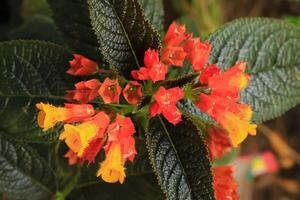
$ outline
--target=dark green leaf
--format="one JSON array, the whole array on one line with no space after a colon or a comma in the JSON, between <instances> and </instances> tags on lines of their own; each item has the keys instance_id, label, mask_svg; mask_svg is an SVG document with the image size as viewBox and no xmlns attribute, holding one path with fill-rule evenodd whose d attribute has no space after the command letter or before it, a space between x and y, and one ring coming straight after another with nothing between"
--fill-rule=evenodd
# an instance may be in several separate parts
<instances>
[{"instance_id":1,"label":"dark green leaf","mask_svg":"<svg viewBox=\"0 0 300 200\"><path fill-rule=\"evenodd\" d=\"M201 200L214 199L214 192L212 186L212 175L210 169L210 161L208 158L207 148L197 129L193 123L185 119L182 122L175 126L158 117L157 117L150 120L147 136L147 145L150 157L150 160L157 175L159 183L166 194L168 200Z\"/></svg>"},{"instance_id":2,"label":"dark green leaf","mask_svg":"<svg viewBox=\"0 0 300 200\"><path fill-rule=\"evenodd\" d=\"M53 12L53 17L65 40L70 47L77 53L85 56L93 60L97 60L99 64L105 64L102 56L98 48L99 46L95 35L93 30L91 26L88 9L87 0L47 0Z\"/></svg>"},{"instance_id":3,"label":"dark green leaf","mask_svg":"<svg viewBox=\"0 0 300 200\"><path fill-rule=\"evenodd\" d=\"M13 199L30 199L34 200L47 199L52 195L52 191L55 187L55 179L53 173L51 169L47 164L45 160L38 155L33 149L29 147L15 142L10 138L8 138L7 133L0 132L0 192L6 193L10 197Z\"/></svg>"},{"instance_id":4,"label":"dark green leaf","mask_svg":"<svg viewBox=\"0 0 300 200\"><path fill-rule=\"evenodd\" d=\"M144 53L148 48L159 49L159 44L160 44L158 32L154 30L150 24L145 18L142 7L137 0L100 0L102 1L94 0L88 0L90 12L91 21L99 42L101 51L105 58L109 63L111 67L119 71L122 75L129 76L130 71L142 65L143 65L143 57Z\"/></svg>"},{"instance_id":5,"label":"dark green leaf","mask_svg":"<svg viewBox=\"0 0 300 200\"><path fill-rule=\"evenodd\" d=\"M164 11L163 2L162 0L140 0L141 3L144 9L146 19L150 21L150 23L160 32L158 33L163 33L164 29L163 19L164 15Z\"/></svg>"},{"instance_id":6,"label":"dark green leaf","mask_svg":"<svg viewBox=\"0 0 300 200\"><path fill-rule=\"evenodd\" d=\"M247 62L247 72L252 74L250 84L246 90L242 94L242 101L252 106L254 111L254 116L253 121L259 123L271 119L280 115L300 102L300 29L283 21L270 19L256 18L250 19L243 19L235 21L226 25L209 37L209 40L213 47L209 63L217 63L222 69L226 69L233 65L239 61L243 61Z\"/></svg>"},{"instance_id":7,"label":"dark green leaf","mask_svg":"<svg viewBox=\"0 0 300 200\"><path fill-rule=\"evenodd\" d=\"M18 138L37 135L48 135L45 133L41 133L40 129L37 127L36 116L36 111L35 104L40 101L49 102L61 102L63 98L66 89L69 89L74 82L71 77L65 74L68 67L68 61L72 59L71 54L66 49L50 43L33 41L14 41L0 44L0 121L1 119L0 130L4 131L11 134L18 134Z\"/></svg>"}]
</instances>

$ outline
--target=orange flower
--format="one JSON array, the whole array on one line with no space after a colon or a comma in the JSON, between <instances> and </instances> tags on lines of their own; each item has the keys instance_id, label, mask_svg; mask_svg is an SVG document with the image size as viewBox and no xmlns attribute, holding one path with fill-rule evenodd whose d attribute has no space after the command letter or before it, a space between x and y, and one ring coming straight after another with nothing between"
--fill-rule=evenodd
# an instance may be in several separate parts
<instances>
[{"instance_id":1,"label":"orange flower","mask_svg":"<svg viewBox=\"0 0 300 200\"><path fill-rule=\"evenodd\" d=\"M248 133L252 135L256 135L256 129L257 125L249 123L252 117L252 110L248 105L244 104L239 104L234 102L227 99L222 98L214 96L209 96L205 94L200 94L200 101L195 105L198 107L209 115L213 118L228 132L232 145L236 147L247 137Z\"/></svg>"},{"instance_id":2,"label":"orange flower","mask_svg":"<svg viewBox=\"0 0 300 200\"><path fill-rule=\"evenodd\" d=\"M110 78L106 78L102 84L99 90L100 91L98 91L104 102L105 103L107 104L112 103L119 103L119 99L121 92L122 89L119 84L118 79L111 80Z\"/></svg>"},{"instance_id":3,"label":"orange flower","mask_svg":"<svg viewBox=\"0 0 300 200\"><path fill-rule=\"evenodd\" d=\"M80 159L85 160L92 162L96 155L99 151L101 147L101 142L99 143L98 139L102 139L110 121L109 117L103 112L99 112L98 114L91 118L80 124L75 126L76 125L66 124L64 127L64 131L60 134L59 139L65 141L67 145Z\"/></svg>"},{"instance_id":4,"label":"orange flower","mask_svg":"<svg viewBox=\"0 0 300 200\"><path fill-rule=\"evenodd\" d=\"M183 66L183 62L186 56L186 53L185 53L183 48L181 47L174 47L170 46L172 47L166 47L163 49L162 56L162 60L165 64L170 65L178 66L181 67Z\"/></svg>"},{"instance_id":5,"label":"orange flower","mask_svg":"<svg viewBox=\"0 0 300 200\"><path fill-rule=\"evenodd\" d=\"M204 67L208 60L211 50L211 45L207 42L201 42L199 38L189 38L183 45L184 50L187 54L187 58L191 63L195 71L201 71Z\"/></svg>"},{"instance_id":6,"label":"orange flower","mask_svg":"<svg viewBox=\"0 0 300 200\"><path fill-rule=\"evenodd\" d=\"M207 143L211 158L216 159L216 158L220 158L230 151L231 147L231 144L226 132L220 129L218 129L214 127L213 127L208 130L208 134Z\"/></svg>"},{"instance_id":7,"label":"orange flower","mask_svg":"<svg viewBox=\"0 0 300 200\"><path fill-rule=\"evenodd\" d=\"M75 54L74 53L74 58L73 60L69 62L71 67L67 72L69 74L76 76L90 75L95 73L99 70L98 69L97 63L96 63L89 59L81 55Z\"/></svg>"},{"instance_id":8,"label":"orange flower","mask_svg":"<svg viewBox=\"0 0 300 200\"><path fill-rule=\"evenodd\" d=\"M172 88L167 90L163 87L160 87L153 97L155 101L150 107L150 116L153 117L158 114L162 113L165 118L171 123L175 125L181 121L181 113L177 107L176 108L176 103L181 99L184 97L184 91L178 87Z\"/></svg>"},{"instance_id":9,"label":"orange flower","mask_svg":"<svg viewBox=\"0 0 300 200\"><path fill-rule=\"evenodd\" d=\"M108 133L108 137L107 144L105 148L107 153L110 149L112 144L117 143L119 144L121 149L122 155L122 159L124 162L128 159L132 161L137 153L135 147L135 141L133 137L134 132L135 134L135 129L134 125L129 117L125 117L118 114L117 115L115 122L111 123L108 128L107 133Z\"/></svg>"},{"instance_id":10,"label":"orange flower","mask_svg":"<svg viewBox=\"0 0 300 200\"><path fill-rule=\"evenodd\" d=\"M234 173L233 167L229 166L223 166L221 167L214 167L212 168L213 176L213 185L214 187L216 200L236 200L238 199L237 188L238 186L234 179L233 175L233 171Z\"/></svg>"},{"instance_id":11,"label":"orange flower","mask_svg":"<svg viewBox=\"0 0 300 200\"><path fill-rule=\"evenodd\" d=\"M98 90L101 84L97 79L92 79L88 81L83 81L76 84L75 85L76 90L69 90L65 92L67 92L66 99L70 100L74 100L81 103L87 103L95 99L99 94L98 95Z\"/></svg>"},{"instance_id":12,"label":"orange flower","mask_svg":"<svg viewBox=\"0 0 300 200\"><path fill-rule=\"evenodd\" d=\"M144 61L145 67L142 67L138 70L133 70L131 73L132 77L137 80L152 80L154 83L161 80L165 80L166 75L168 70L167 66L161 63L159 59L159 55L157 51L149 49L145 52L144 59Z\"/></svg>"},{"instance_id":13,"label":"orange flower","mask_svg":"<svg viewBox=\"0 0 300 200\"><path fill-rule=\"evenodd\" d=\"M186 32L186 28L185 25L179 25L175 22L173 22L169 27L167 32L163 40L163 44L166 46L177 46L190 36L190 34Z\"/></svg>"},{"instance_id":14,"label":"orange flower","mask_svg":"<svg viewBox=\"0 0 300 200\"><path fill-rule=\"evenodd\" d=\"M104 161L101 164L99 169L97 173L97 177L101 176L102 179L106 182L111 183L115 183L119 181L122 184L124 181L126 175L125 172L124 163L122 160L121 146L117 143L114 143L109 150Z\"/></svg>"},{"instance_id":15,"label":"orange flower","mask_svg":"<svg viewBox=\"0 0 300 200\"><path fill-rule=\"evenodd\" d=\"M38 113L38 124L42 129L43 127L43 131L46 131L54 126L55 126L56 123L61 122L78 122L82 121L87 118L92 116L95 112L93 106L89 104L83 104L79 105L73 104L65 104L65 107L56 107L50 104L39 103L35 106L40 110Z\"/></svg>"},{"instance_id":16,"label":"orange flower","mask_svg":"<svg viewBox=\"0 0 300 200\"><path fill-rule=\"evenodd\" d=\"M220 74L221 69L216 66L218 65L212 64L208 66L202 71L202 73L200 75L200 79L199 79L201 84L207 85L208 84L208 80L212 78L214 76Z\"/></svg>"},{"instance_id":17,"label":"orange flower","mask_svg":"<svg viewBox=\"0 0 300 200\"><path fill-rule=\"evenodd\" d=\"M208 79L208 86L211 90L211 95L216 96L227 98L234 100L238 100L240 91L245 89L247 87L250 77L251 76L245 73L246 63L242 62L239 63L220 74L216 75L213 76Z\"/></svg>"},{"instance_id":18,"label":"orange flower","mask_svg":"<svg viewBox=\"0 0 300 200\"><path fill-rule=\"evenodd\" d=\"M142 85L139 83L135 81L129 81L129 82L125 87L123 91L123 95L126 100L129 104L135 105L139 104L142 96Z\"/></svg>"}]
</instances>

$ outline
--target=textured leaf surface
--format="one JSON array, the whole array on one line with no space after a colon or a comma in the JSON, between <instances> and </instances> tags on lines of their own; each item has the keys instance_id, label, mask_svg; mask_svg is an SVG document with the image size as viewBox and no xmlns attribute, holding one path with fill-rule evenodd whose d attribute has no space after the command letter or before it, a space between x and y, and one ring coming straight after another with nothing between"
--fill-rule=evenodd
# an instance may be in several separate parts
<instances>
[{"instance_id":1,"label":"textured leaf surface","mask_svg":"<svg viewBox=\"0 0 300 200\"><path fill-rule=\"evenodd\" d=\"M201 200L214 199L214 195L212 187L212 177L210 169L210 162L207 156L208 154L207 149L196 127L189 120L184 120L175 127L164 120L157 117L150 120L147 136L147 144L150 156L150 160L157 175L159 183L166 195L168 200Z\"/></svg>"},{"instance_id":2,"label":"textured leaf surface","mask_svg":"<svg viewBox=\"0 0 300 200\"><path fill-rule=\"evenodd\" d=\"M143 56L145 51L149 48L158 49L159 47L159 36L158 32L154 30L150 24L145 18L142 8L138 0L88 0L90 12L91 22L97 36L100 45L100 49L105 58L113 68L119 71L123 75L127 76L131 70L143 65Z\"/></svg>"},{"instance_id":3,"label":"textured leaf surface","mask_svg":"<svg viewBox=\"0 0 300 200\"><path fill-rule=\"evenodd\" d=\"M13 199L29 199L36 200L47 199L52 194L51 190L53 190L55 186L54 176L50 168L47 164L44 159L39 156L34 150L27 146L22 145L15 142L6 136L7 134L0 131L0 192L6 193L6 194Z\"/></svg>"},{"instance_id":4,"label":"textured leaf surface","mask_svg":"<svg viewBox=\"0 0 300 200\"><path fill-rule=\"evenodd\" d=\"M84 55L88 58L99 61L97 62L105 65L104 60L98 48L99 47L96 36L91 26L88 9L87 0L47 0L53 12L53 18L67 43L76 53Z\"/></svg>"},{"instance_id":5,"label":"textured leaf surface","mask_svg":"<svg viewBox=\"0 0 300 200\"><path fill-rule=\"evenodd\" d=\"M163 33L164 29L163 19L164 15L164 10L163 1L161 0L140 0L141 3L144 9L146 19L150 21L150 23L160 32L158 33Z\"/></svg>"},{"instance_id":6,"label":"textured leaf surface","mask_svg":"<svg viewBox=\"0 0 300 200\"><path fill-rule=\"evenodd\" d=\"M218 31L212 34L209 38L213 48L209 63L217 63L221 68L226 69L234 64L238 61L247 61L248 72L252 75L250 84L246 90L242 93L242 100L253 107L254 111L254 122L262 122L271 119L280 115L300 102L300 29L294 26L279 20L254 18L252 19L243 19L235 21L226 25Z\"/></svg>"},{"instance_id":7,"label":"textured leaf surface","mask_svg":"<svg viewBox=\"0 0 300 200\"><path fill-rule=\"evenodd\" d=\"M0 44L0 121L1 119L0 130L23 137L41 133L39 128L37 128L35 103L40 101L53 102L62 101L66 89L71 87L74 82L71 77L65 74L68 67L68 60L72 59L71 54L66 50L56 45L44 42L30 41L14 41Z\"/></svg>"}]
</instances>

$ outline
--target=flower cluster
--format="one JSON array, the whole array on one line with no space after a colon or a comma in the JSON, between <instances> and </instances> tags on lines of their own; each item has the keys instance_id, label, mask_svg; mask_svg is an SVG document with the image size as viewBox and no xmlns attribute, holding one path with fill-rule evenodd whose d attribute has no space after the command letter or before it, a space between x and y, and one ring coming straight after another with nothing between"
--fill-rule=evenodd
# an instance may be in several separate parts
<instances>
[{"instance_id":1,"label":"flower cluster","mask_svg":"<svg viewBox=\"0 0 300 200\"><path fill-rule=\"evenodd\" d=\"M237 146L246 138L248 134L255 135L256 131L256 125L250 123L252 116L252 111L249 105L240 103L240 92L247 87L250 77L246 72L246 63L240 62L223 72L214 64L206 66L212 47L208 42L204 42L187 32L185 26L172 23L163 40L163 47L161 51L149 49L144 53L144 64L136 70L131 71L131 75L134 80L126 80L118 75L112 73L75 84L75 89L66 91L65 99L69 101L63 108L44 103L36 104L39 110L38 117L38 124L45 132L59 123L65 123L63 131L58 138L65 142L70 149L65 155L69 160L69 164L73 164L85 162L92 163L102 148L105 153L105 158L101 163L97 175L107 182L111 183L118 182L123 183L125 176L125 161L133 161L136 154L134 134L135 126L130 117L140 110L148 110L144 114L151 117L161 114L169 122L175 126L182 121L182 113L177 107L177 102L185 98L190 98L198 108L209 115L221 126L207 129L208 135L206 139L212 158L220 158L233 147ZM236 186L233 180L231 167L213 168L214 176L214 183L217 199L237 199ZM76 76L96 75L107 71L98 67L96 63L80 55L74 55L74 59L70 63L70 68L66 73ZM197 79L190 84L191 87L174 87L170 88L162 83L169 78L169 71L190 66L189 71L193 71L199 75ZM138 106L143 96L150 97L150 105ZM222 198L220 194L225 194L223 186L227 183L232 186L230 190L226 190L226 198ZM192 98L187 94L192 94L197 98ZM125 113L122 107L129 108Z\"/></svg>"}]
</instances>

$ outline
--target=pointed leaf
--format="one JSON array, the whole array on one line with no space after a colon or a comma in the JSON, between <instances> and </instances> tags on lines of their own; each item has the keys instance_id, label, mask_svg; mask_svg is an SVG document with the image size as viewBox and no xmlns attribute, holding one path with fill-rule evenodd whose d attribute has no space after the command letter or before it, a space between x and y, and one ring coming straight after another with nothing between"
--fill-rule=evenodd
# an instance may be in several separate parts
<instances>
[{"instance_id":1,"label":"pointed leaf","mask_svg":"<svg viewBox=\"0 0 300 200\"><path fill-rule=\"evenodd\" d=\"M175 126L158 117L150 119L148 131L146 135L147 139L147 145L151 162L158 178L158 181L166 195L168 200L201 200L214 199L214 192L212 186L212 175L210 169L210 161L208 158L207 148L197 129L193 123L185 119L182 122Z\"/></svg>"},{"instance_id":2,"label":"pointed leaf","mask_svg":"<svg viewBox=\"0 0 300 200\"><path fill-rule=\"evenodd\" d=\"M68 45L71 47L74 52L85 56L93 60L95 60L102 65L106 65L102 56L98 48L99 47L96 36L91 26L88 9L87 0L48 0L48 2L53 12L52 11L53 18Z\"/></svg>"},{"instance_id":3,"label":"pointed leaf","mask_svg":"<svg viewBox=\"0 0 300 200\"><path fill-rule=\"evenodd\" d=\"M6 193L7 195L13 199L33 199L31 200L48 199L52 194L52 190L55 189L55 181L53 173L51 169L43 158L38 155L33 149L28 146L23 145L15 142L10 138L6 135L7 133L0 132L0 192Z\"/></svg>"},{"instance_id":4,"label":"pointed leaf","mask_svg":"<svg viewBox=\"0 0 300 200\"><path fill-rule=\"evenodd\" d=\"M247 62L247 72L251 74L251 79L250 84L246 90L242 93L242 101L252 106L254 110L254 122L262 122L271 119L280 115L300 102L300 29L283 21L270 19L256 18L251 19L245 19L237 20L224 26L210 36L209 40L213 47L209 63L217 63L221 68L226 69L239 61L243 61Z\"/></svg>"},{"instance_id":5,"label":"pointed leaf","mask_svg":"<svg viewBox=\"0 0 300 200\"><path fill-rule=\"evenodd\" d=\"M139 66L143 65L143 57L144 53L148 48L159 49L159 36L158 32L154 30L150 24L145 18L142 8L138 0L100 0L102 1L94 0L88 0L91 22L97 36L100 46L101 52L109 63L111 67L119 71L123 75L128 77L131 70L135 69Z\"/></svg>"},{"instance_id":6,"label":"pointed leaf","mask_svg":"<svg viewBox=\"0 0 300 200\"><path fill-rule=\"evenodd\" d=\"M24 137L36 135L44 135L37 126L36 117L36 111L35 104L40 101L49 102L61 102L65 93L65 90L70 88L74 82L71 76L67 75L65 72L69 66L68 61L72 59L70 52L63 48L50 43L33 41L13 41L13 42L0 43L0 121L1 119L0 129L12 134L18 134L19 137Z\"/></svg>"}]
</instances>

